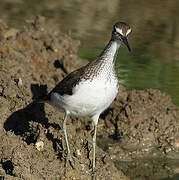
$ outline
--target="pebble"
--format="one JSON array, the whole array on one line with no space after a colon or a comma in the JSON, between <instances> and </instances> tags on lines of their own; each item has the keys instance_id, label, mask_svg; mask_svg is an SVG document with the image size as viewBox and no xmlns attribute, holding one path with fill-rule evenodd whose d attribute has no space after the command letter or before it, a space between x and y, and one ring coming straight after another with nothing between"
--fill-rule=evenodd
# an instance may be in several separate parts
<instances>
[{"instance_id":1,"label":"pebble","mask_svg":"<svg viewBox=\"0 0 179 180\"><path fill-rule=\"evenodd\" d=\"M22 80L20 77L18 80L18 87L21 88L22 88L23 85Z\"/></svg>"},{"instance_id":2,"label":"pebble","mask_svg":"<svg viewBox=\"0 0 179 180\"><path fill-rule=\"evenodd\" d=\"M44 147L44 142L42 141L38 141L40 142L36 142L35 147L36 145L36 149L39 151L42 151Z\"/></svg>"}]
</instances>

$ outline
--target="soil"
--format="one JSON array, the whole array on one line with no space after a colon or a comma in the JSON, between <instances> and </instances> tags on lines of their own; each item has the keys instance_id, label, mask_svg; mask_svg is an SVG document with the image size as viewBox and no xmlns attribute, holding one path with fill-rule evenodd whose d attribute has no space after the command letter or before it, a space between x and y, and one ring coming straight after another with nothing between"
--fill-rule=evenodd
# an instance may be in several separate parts
<instances>
[{"instance_id":1,"label":"soil","mask_svg":"<svg viewBox=\"0 0 179 180\"><path fill-rule=\"evenodd\" d=\"M90 118L82 118L68 117L67 128L71 150L75 164L76 169L72 169L70 165L66 160L66 149L61 126L61 120L63 117L63 113L58 112L49 105L39 104L32 102L48 92L62 79L70 72L87 63L87 61L79 59L76 55L80 42L72 39L69 35L63 34L56 26L50 27L44 17L38 16L33 22L29 23L22 29L9 28L6 24L1 21L0 26L0 120L0 176L9 179L92 179L90 170L92 155L92 140L93 128ZM156 151L160 151L165 156L169 155L179 150L179 109L173 105L169 96L157 90L149 89L145 91L137 91L135 90L128 92L121 85L119 93L113 104L101 115L98 128L98 133L96 159L96 167L95 179L130 179L115 164L114 157L120 159L129 159ZM121 146L109 145L104 142L105 139L109 139L114 142Z\"/></svg>"}]
</instances>

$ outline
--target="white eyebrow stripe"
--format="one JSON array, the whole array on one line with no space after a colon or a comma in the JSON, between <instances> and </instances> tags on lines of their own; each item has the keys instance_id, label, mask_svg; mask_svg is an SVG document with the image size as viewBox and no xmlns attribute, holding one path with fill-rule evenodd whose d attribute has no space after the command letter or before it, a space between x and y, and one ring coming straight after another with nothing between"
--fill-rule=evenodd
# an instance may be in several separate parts
<instances>
[{"instance_id":1,"label":"white eyebrow stripe","mask_svg":"<svg viewBox=\"0 0 179 180\"><path fill-rule=\"evenodd\" d=\"M122 29L120 29L117 27L115 27L116 31L117 32L122 35L124 35L122 31Z\"/></svg>"},{"instance_id":2,"label":"white eyebrow stripe","mask_svg":"<svg viewBox=\"0 0 179 180\"><path fill-rule=\"evenodd\" d=\"M131 29L128 29L126 33L127 36L131 31Z\"/></svg>"}]
</instances>

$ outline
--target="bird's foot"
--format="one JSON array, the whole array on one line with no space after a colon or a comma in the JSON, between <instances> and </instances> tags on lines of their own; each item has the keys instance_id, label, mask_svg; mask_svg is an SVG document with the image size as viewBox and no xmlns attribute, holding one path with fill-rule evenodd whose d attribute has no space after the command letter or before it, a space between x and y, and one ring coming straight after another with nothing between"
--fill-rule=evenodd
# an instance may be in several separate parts
<instances>
[{"instance_id":1,"label":"bird's foot","mask_svg":"<svg viewBox=\"0 0 179 180\"><path fill-rule=\"evenodd\" d=\"M89 171L91 175L91 180L95 180L96 178L96 172L95 168L92 167Z\"/></svg>"},{"instance_id":2,"label":"bird's foot","mask_svg":"<svg viewBox=\"0 0 179 180\"><path fill-rule=\"evenodd\" d=\"M75 169L74 163L72 158L71 155L72 154L67 154L67 156L66 160L69 161L70 164L73 169Z\"/></svg>"},{"instance_id":3,"label":"bird's foot","mask_svg":"<svg viewBox=\"0 0 179 180\"><path fill-rule=\"evenodd\" d=\"M89 169L89 171L92 175L95 174L96 170L95 167L93 167Z\"/></svg>"}]
</instances>

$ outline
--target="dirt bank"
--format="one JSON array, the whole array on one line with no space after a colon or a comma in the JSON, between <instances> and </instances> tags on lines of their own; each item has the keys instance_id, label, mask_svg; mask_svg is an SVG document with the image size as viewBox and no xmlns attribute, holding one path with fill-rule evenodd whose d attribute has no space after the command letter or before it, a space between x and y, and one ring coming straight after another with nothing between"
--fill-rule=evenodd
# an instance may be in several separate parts
<instances>
[{"instance_id":1,"label":"dirt bank","mask_svg":"<svg viewBox=\"0 0 179 180\"><path fill-rule=\"evenodd\" d=\"M37 17L35 21L29 24L23 29L17 29L9 28L6 24L1 22L0 27L0 110L1 114L0 119L0 176L10 179L91 179L89 168L91 166L92 146L92 125L89 118L69 118L67 125L71 149L77 170L73 170L68 163L65 163L66 148L63 138L63 133L61 127L61 120L64 114L58 112L48 105L38 104L32 103L34 99L44 95L55 86L55 84L73 70L87 63L85 60L80 60L76 55L80 42L72 39L71 37L62 33L55 27L50 27L43 17ZM122 86L119 94L115 101L110 108L105 111L101 117L98 130L98 144L101 148L100 142L104 138L114 139L127 149L131 149L135 147L135 152L141 152L144 148L148 153L153 146L165 153L178 150L179 124L179 111L171 102L170 98L166 95L157 90L137 91L126 92ZM129 179L122 172L115 167L111 157L115 152L125 159L130 157L129 153L121 152L121 148L113 147L107 150L97 147L97 171L96 175L97 179ZM43 143L37 147L37 143Z\"/></svg>"}]
</instances>

